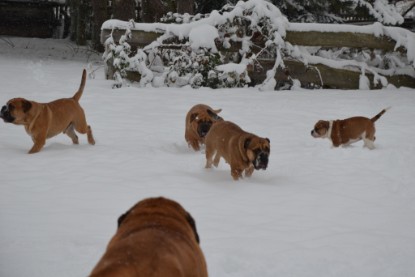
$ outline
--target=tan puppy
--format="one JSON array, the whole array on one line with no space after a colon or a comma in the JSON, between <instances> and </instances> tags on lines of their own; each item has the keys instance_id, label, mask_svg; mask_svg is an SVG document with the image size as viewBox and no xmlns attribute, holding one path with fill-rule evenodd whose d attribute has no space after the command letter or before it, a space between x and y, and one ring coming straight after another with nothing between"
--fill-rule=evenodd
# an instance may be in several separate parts
<instances>
[{"instance_id":1,"label":"tan puppy","mask_svg":"<svg viewBox=\"0 0 415 277\"><path fill-rule=\"evenodd\" d=\"M190 148L190 146L196 151L200 150L200 145L204 144L204 140L206 135L213 124L219 121L223 120L220 116L216 115L221 112L221 109L215 110L208 106L203 104L199 104L192 107L189 111L186 116L185 138Z\"/></svg>"},{"instance_id":2,"label":"tan puppy","mask_svg":"<svg viewBox=\"0 0 415 277\"><path fill-rule=\"evenodd\" d=\"M7 123L11 123L24 126L27 133L31 136L34 143L33 147L29 151L30 154L38 152L42 149L47 139L57 135L62 132L68 135L72 140L74 144L78 144L78 138L74 130L82 134L87 134L89 144L94 145L95 143L90 126L86 122L84 111L79 104L79 99L81 98L86 82L86 70L83 70L81 83L79 89L72 98L59 99L48 103L38 103L34 101L30 101L23 98L15 98L8 101L6 105L1 108L0 117Z\"/></svg>"},{"instance_id":3,"label":"tan puppy","mask_svg":"<svg viewBox=\"0 0 415 277\"><path fill-rule=\"evenodd\" d=\"M91 273L90 277L189 277L208 277L207 268L203 254L199 245L199 238L194 219L181 205L174 201L160 197L158 198L149 198L139 202L118 219L118 230L109 243L106 252Z\"/></svg>"},{"instance_id":4,"label":"tan puppy","mask_svg":"<svg viewBox=\"0 0 415 277\"><path fill-rule=\"evenodd\" d=\"M375 126L374 122L378 120L389 108L383 110L378 114L371 119L364 117L353 117L342 120L337 120L331 121L321 120L316 123L314 128L311 132L311 135L315 138L329 138L332 142L333 147L338 147L341 145L346 146L350 144L363 139L364 143L364 147L368 147L370 149L374 149L375 133Z\"/></svg>"},{"instance_id":5,"label":"tan puppy","mask_svg":"<svg viewBox=\"0 0 415 277\"><path fill-rule=\"evenodd\" d=\"M231 174L234 180L238 180L242 176L242 172L245 171L245 176L249 178L252 174L254 169L261 169L265 170L267 168L270 151L270 140L267 138L261 138L251 133L247 133L234 123L227 121L222 121L213 125L206 137L206 168L211 168L212 163L217 168L221 157L231 166ZM212 159L215 154L214 160Z\"/></svg>"}]
</instances>

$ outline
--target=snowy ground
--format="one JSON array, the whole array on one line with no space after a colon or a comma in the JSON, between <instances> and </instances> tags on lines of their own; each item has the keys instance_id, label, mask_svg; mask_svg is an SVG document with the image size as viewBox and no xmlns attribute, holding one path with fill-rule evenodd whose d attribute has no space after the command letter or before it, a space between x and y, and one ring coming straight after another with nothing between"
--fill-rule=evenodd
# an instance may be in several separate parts
<instances>
[{"instance_id":1,"label":"snowy ground","mask_svg":"<svg viewBox=\"0 0 415 277\"><path fill-rule=\"evenodd\" d=\"M97 72L95 79L89 79L81 101L97 142L95 146L88 145L85 136L80 136L80 145L74 146L64 134L50 139L40 154L26 155L33 143L22 127L0 122L0 277L16 277L87 276L103 253L106 246L116 229L116 219L139 200L151 196L165 196L179 201L195 218L210 275L215 277L318 276L415 276L415 145L415 89L371 91L305 91L259 92L255 89L219 90L181 88L135 88L110 89L112 82L104 79L102 66ZM99 59L84 52L65 41L12 38L0 41L0 105L17 96L41 102L72 96L79 85L82 70L88 63ZM252 178L234 182L228 166L221 161L219 169L205 170L203 152L194 152L188 148L184 139L184 124L186 112L196 103L204 103L223 110L220 116L238 123L243 129L271 139L271 155L267 171L255 172ZM393 106L377 123L376 150L363 149L361 142L347 148L332 149L328 140L314 139L309 134L318 119L335 119L358 115L373 116L387 106Z\"/></svg>"}]
</instances>

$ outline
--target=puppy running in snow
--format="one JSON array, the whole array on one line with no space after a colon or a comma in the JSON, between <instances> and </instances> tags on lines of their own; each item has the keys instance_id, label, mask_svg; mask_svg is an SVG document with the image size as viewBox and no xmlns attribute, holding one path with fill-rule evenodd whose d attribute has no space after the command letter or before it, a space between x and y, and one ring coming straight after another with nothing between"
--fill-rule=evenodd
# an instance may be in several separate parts
<instances>
[{"instance_id":1,"label":"puppy running in snow","mask_svg":"<svg viewBox=\"0 0 415 277\"><path fill-rule=\"evenodd\" d=\"M346 146L363 139L364 143L364 147L368 147L370 149L374 149L375 133L375 122L391 107L384 109L378 114L371 119L364 117L359 116L357 117L353 117L341 120L334 120L328 121L324 120L320 120L316 123L314 128L311 132L311 135L315 138L328 138L331 140L334 147L338 147L341 145Z\"/></svg>"},{"instance_id":2,"label":"puppy running in snow","mask_svg":"<svg viewBox=\"0 0 415 277\"><path fill-rule=\"evenodd\" d=\"M188 112L186 116L185 129L185 139L190 147L191 147L196 151L200 151L200 146L204 144L205 138L210 129L216 122L223 121L223 119L217 114L221 112L221 109L215 110L208 106L203 104L197 104L191 108Z\"/></svg>"},{"instance_id":3,"label":"puppy running in snow","mask_svg":"<svg viewBox=\"0 0 415 277\"><path fill-rule=\"evenodd\" d=\"M87 134L89 144L94 145L95 143L90 126L87 124L84 112L78 101L81 97L86 83L86 70L83 70L81 82L79 89L72 98L59 99L48 103L40 103L22 98L15 98L8 101L6 105L1 108L0 117L7 123L11 123L24 126L27 133L31 136L34 143L33 147L30 149L29 154L36 153L42 149L47 139L57 135L63 132L71 138L74 144L78 144L78 138L74 130L82 134Z\"/></svg>"},{"instance_id":4,"label":"puppy running in snow","mask_svg":"<svg viewBox=\"0 0 415 277\"><path fill-rule=\"evenodd\" d=\"M242 177L242 173L245 172L245 177L250 177L255 169L258 170L267 168L270 152L270 140L242 130L238 125L229 121L221 121L213 125L206 137L206 168L211 168L212 164L217 167L221 157L231 166L231 174L234 180L237 180Z\"/></svg>"}]
</instances>

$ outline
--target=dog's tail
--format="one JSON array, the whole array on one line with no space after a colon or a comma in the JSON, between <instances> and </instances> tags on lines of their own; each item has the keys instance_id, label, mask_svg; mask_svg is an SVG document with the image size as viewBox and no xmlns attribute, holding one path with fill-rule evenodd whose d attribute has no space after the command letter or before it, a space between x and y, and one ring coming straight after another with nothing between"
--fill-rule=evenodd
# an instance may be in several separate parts
<instances>
[{"instance_id":1,"label":"dog's tail","mask_svg":"<svg viewBox=\"0 0 415 277\"><path fill-rule=\"evenodd\" d=\"M83 93L84 88L86 83L86 71L84 68L83 72L80 86L78 90L72 98L76 101L79 102L79 100L81 97Z\"/></svg>"},{"instance_id":2,"label":"dog's tail","mask_svg":"<svg viewBox=\"0 0 415 277\"><path fill-rule=\"evenodd\" d=\"M372 118L371 119L372 122L374 122L378 120L385 112L391 108L392 107L388 107L388 108L382 110L382 111Z\"/></svg>"}]
</instances>

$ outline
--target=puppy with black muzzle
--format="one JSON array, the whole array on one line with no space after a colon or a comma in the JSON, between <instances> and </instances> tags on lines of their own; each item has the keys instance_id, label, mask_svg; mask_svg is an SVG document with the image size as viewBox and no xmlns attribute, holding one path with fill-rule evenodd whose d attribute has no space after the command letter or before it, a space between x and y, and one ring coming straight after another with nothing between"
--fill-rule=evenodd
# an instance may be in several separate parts
<instances>
[{"instance_id":1,"label":"puppy with black muzzle","mask_svg":"<svg viewBox=\"0 0 415 277\"><path fill-rule=\"evenodd\" d=\"M359 116L357 117L353 117L341 120L333 120L329 121L325 120L320 120L315 124L314 128L311 132L311 135L315 138L329 138L332 142L333 147L346 146L358 141L363 140L364 142L364 147L371 149L375 148L374 144L375 138L375 123L389 108L383 110L378 114L370 119L366 117Z\"/></svg>"},{"instance_id":2,"label":"puppy with black muzzle","mask_svg":"<svg viewBox=\"0 0 415 277\"><path fill-rule=\"evenodd\" d=\"M191 147L196 151L200 150L200 146L204 144L205 136L209 131L212 125L224 119L217 115L222 111L220 109L215 110L208 106L203 104L197 104L191 108L188 112L186 116L185 135L185 139L190 147Z\"/></svg>"},{"instance_id":3,"label":"puppy with black muzzle","mask_svg":"<svg viewBox=\"0 0 415 277\"><path fill-rule=\"evenodd\" d=\"M237 125L229 121L221 121L213 125L206 137L205 143L206 145L206 168L211 168L212 164L217 167L221 157L231 166L231 174L234 180L237 180L242 177L242 173L245 172L245 177L250 177L254 170L267 169L270 152L270 140L267 138L262 138L243 130Z\"/></svg>"},{"instance_id":4,"label":"puppy with black muzzle","mask_svg":"<svg viewBox=\"0 0 415 277\"><path fill-rule=\"evenodd\" d=\"M0 117L7 123L11 123L24 126L26 131L31 137L34 143L33 147L30 149L29 154L36 153L42 149L47 139L57 135L62 132L69 136L74 144L78 144L78 138L75 131L82 134L87 134L89 144L94 145L95 143L90 126L87 124L84 111L78 102L81 97L86 83L86 70L83 71L81 82L79 89L72 98L59 99L48 103L40 103L22 98L16 98L9 100L5 106L3 106L0 112Z\"/></svg>"},{"instance_id":5,"label":"puppy with black muzzle","mask_svg":"<svg viewBox=\"0 0 415 277\"><path fill-rule=\"evenodd\" d=\"M162 197L148 198L140 201L118 219L118 228L108 245L105 253L93 270L89 277L207 277L208 275L205 259L199 244L199 237L194 219L178 202Z\"/></svg>"}]
</instances>

